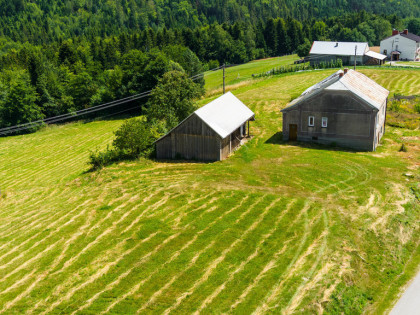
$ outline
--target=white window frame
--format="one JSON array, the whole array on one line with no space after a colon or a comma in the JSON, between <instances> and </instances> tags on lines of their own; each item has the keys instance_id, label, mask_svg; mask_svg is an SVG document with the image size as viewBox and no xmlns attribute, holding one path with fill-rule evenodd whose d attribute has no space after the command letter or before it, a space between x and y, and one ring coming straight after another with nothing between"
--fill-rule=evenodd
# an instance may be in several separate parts
<instances>
[{"instance_id":1,"label":"white window frame","mask_svg":"<svg viewBox=\"0 0 420 315\"><path fill-rule=\"evenodd\" d=\"M321 123L322 128L327 128L328 126L328 117L322 117L322 125Z\"/></svg>"},{"instance_id":2,"label":"white window frame","mask_svg":"<svg viewBox=\"0 0 420 315\"><path fill-rule=\"evenodd\" d=\"M308 119L308 126L310 127L314 127L315 123L315 117L313 116L309 116ZM311 124L311 120L312 118L312 122Z\"/></svg>"}]
</instances>

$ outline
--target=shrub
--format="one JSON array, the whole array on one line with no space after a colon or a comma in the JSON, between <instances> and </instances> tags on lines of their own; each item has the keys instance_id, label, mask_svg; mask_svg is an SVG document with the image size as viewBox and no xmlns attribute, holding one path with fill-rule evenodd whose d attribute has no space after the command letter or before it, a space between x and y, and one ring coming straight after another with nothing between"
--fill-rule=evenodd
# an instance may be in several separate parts
<instances>
[{"instance_id":1,"label":"shrub","mask_svg":"<svg viewBox=\"0 0 420 315\"><path fill-rule=\"evenodd\" d=\"M420 115L420 100L418 103L414 105L414 108L415 112L419 113Z\"/></svg>"},{"instance_id":2,"label":"shrub","mask_svg":"<svg viewBox=\"0 0 420 315\"><path fill-rule=\"evenodd\" d=\"M113 150L108 147L105 151L90 151L89 159L88 163L91 167L92 170L97 170L103 168L103 167L119 160L119 156L117 151Z\"/></svg>"},{"instance_id":3,"label":"shrub","mask_svg":"<svg viewBox=\"0 0 420 315\"><path fill-rule=\"evenodd\" d=\"M393 100L390 105L389 110L395 112L399 112L401 109L401 101L397 100Z\"/></svg>"},{"instance_id":4,"label":"shrub","mask_svg":"<svg viewBox=\"0 0 420 315\"><path fill-rule=\"evenodd\" d=\"M114 148L125 156L133 157L137 157L141 155L145 156L150 153L150 148L156 139L151 129L150 125L145 118L139 118L135 119L131 119L124 122L123 124L115 133L116 138L114 139L113 144Z\"/></svg>"},{"instance_id":5,"label":"shrub","mask_svg":"<svg viewBox=\"0 0 420 315\"><path fill-rule=\"evenodd\" d=\"M148 122L144 116L140 118L132 119L125 121L119 129L115 133L116 137L113 142L113 148L107 147L106 151L91 151L90 154L88 163L91 167L91 170L95 170L103 168L105 166L118 161L137 158L141 156L146 157L150 156L153 152L153 142L166 132L165 127L165 121L156 121Z\"/></svg>"}]
</instances>

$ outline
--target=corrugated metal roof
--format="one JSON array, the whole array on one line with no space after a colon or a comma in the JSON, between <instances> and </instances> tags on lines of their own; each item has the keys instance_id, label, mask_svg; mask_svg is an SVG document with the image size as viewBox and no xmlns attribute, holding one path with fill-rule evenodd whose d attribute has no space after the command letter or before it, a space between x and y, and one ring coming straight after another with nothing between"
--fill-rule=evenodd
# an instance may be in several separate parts
<instances>
[{"instance_id":1,"label":"corrugated metal roof","mask_svg":"<svg viewBox=\"0 0 420 315\"><path fill-rule=\"evenodd\" d=\"M353 70L349 70L340 80L349 90L356 94L361 98L378 109L380 109L382 105L389 95L389 91L366 76L359 72Z\"/></svg>"},{"instance_id":2,"label":"corrugated metal roof","mask_svg":"<svg viewBox=\"0 0 420 315\"><path fill-rule=\"evenodd\" d=\"M379 109L387 98L389 94L389 91L366 76L354 70L350 70L345 74L341 69L324 80L307 89L302 95L287 105L286 110L296 105L306 99L315 95L324 90L332 90L341 91L346 90L351 92L369 104L377 109ZM342 78L339 74L343 74Z\"/></svg>"},{"instance_id":3,"label":"corrugated metal roof","mask_svg":"<svg viewBox=\"0 0 420 315\"><path fill-rule=\"evenodd\" d=\"M310 54L331 55L350 56L354 56L355 52L355 47L357 44L357 49L356 56L363 56L369 49L367 42L342 42L320 41L314 41L311 49Z\"/></svg>"},{"instance_id":4,"label":"corrugated metal roof","mask_svg":"<svg viewBox=\"0 0 420 315\"><path fill-rule=\"evenodd\" d=\"M230 91L222 96L199 109L194 113L198 116L223 139L228 136L248 120L255 116L253 112L235 96Z\"/></svg>"},{"instance_id":5,"label":"corrugated metal roof","mask_svg":"<svg viewBox=\"0 0 420 315\"><path fill-rule=\"evenodd\" d=\"M369 51L365 53L365 55L376 59L383 60L388 56L372 51Z\"/></svg>"}]
</instances>

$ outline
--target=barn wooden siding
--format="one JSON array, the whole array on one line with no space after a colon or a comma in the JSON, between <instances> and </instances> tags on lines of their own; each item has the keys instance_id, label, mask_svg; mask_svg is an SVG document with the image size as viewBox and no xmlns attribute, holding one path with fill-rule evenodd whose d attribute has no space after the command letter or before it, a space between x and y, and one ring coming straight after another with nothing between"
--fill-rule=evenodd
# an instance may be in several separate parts
<instances>
[{"instance_id":1,"label":"barn wooden siding","mask_svg":"<svg viewBox=\"0 0 420 315\"><path fill-rule=\"evenodd\" d=\"M386 106L386 100L379 111L373 108L358 99L348 91L339 92L333 91L323 91L316 96L303 101L298 105L290 109L283 112L283 137L285 141L289 140L289 131L290 125L297 125L298 129L297 140L302 141L316 142L326 144L336 143L341 146L352 148L359 150L374 151L384 132L384 119L380 117L380 113ZM309 116L315 116L315 127L309 127L308 123ZM328 128L322 128L321 123L322 117L328 117Z\"/></svg>"},{"instance_id":2,"label":"barn wooden siding","mask_svg":"<svg viewBox=\"0 0 420 315\"><path fill-rule=\"evenodd\" d=\"M208 161L217 161L221 159L221 143L222 141L219 136L200 119L197 115L193 114L165 137L156 142L156 155L158 159L182 159Z\"/></svg>"},{"instance_id":3,"label":"barn wooden siding","mask_svg":"<svg viewBox=\"0 0 420 315\"><path fill-rule=\"evenodd\" d=\"M187 119L167 135L156 142L156 155L157 159L181 159L207 161L217 161L226 159L233 151L241 145L241 140L245 134L241 135L241 128L236 129L232 134L223 139L214 131L203 122L198 116L194 114Z\"/></svg>"}]
</instances>

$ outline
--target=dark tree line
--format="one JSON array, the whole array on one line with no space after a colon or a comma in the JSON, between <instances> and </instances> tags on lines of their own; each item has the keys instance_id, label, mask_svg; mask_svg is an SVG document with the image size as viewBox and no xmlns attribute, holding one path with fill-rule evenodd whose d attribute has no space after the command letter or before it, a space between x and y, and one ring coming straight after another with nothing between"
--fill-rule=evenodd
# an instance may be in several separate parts
<instances>
[{"instance_id":1,"label":"dark tree line","mask_svg":"<svg viewBox=\"0 0 420 315\"><path fill-rule=\"evenodd\" d=\"M145 29L149 27L155 30L165 28L182 28L187 27L194 28L215 23L221 24L225 23L232 24L238 21L255 25L261 20L280 17L285 19L294 18L301 22L313 19L323 19L362 11L382 15L395 15L403 18L420 17L420 0L406 0L402 3L390 0L316 0L202 0L198 1L188 0L120 0L116 1L98 0L0 0L0 36L5 36L14 41L27 41L39 44L83 35L88 37L117 35L122 31Z\"/></svg>"},{"instance_id":2,"label":"dark tree line","mask_svg":"<svg viewBox=\"0 0 420 315\"><path fill-rule=\"evenodd\" d=\"M302 56L308 53L313 40L367 41L372 45L377 45L381 39L390 34L393 27L402 28L404 22L395 15L379 16L362 11L337 17L332 17L321 20L313 18L301 21L290 17L259 19L253 24L240 19L233 23L212 23L189 27L187 22L181 27L168 28L164 27L128 30L118 29L118 23L99 24L96 29L100 34L109 27L118 30L119 35L75 34L65 40L61 35L54 39L49 32L37 31L33 33L48 39L38 44L11 40L0 36L0 128L76 111L153 89L166 72L175 70L183 72L190 77L224 63L238 64L259 58L282 55L297 52ZM85 11L102 12L105 7L94 7L102 3L97 1L58 2L53 7L48 0L28 3L24 1L0 2L0 13L8 15L12 12L26 12L30 7L33 12L29 21L36 22L38 13L47 12L52 16L60 10L76 11L83 15ZM113 1L114 9L135 8L139 1ZM21 39L32 33L20 29ZM409 22L414 29L418 22L412 18ZM34 24L52 29L49 24ZM24 23L13 26L25 28ZM198 83L203 86L203 80L199 78ZM79 30L89 29L89 24ZM139 108L143 107L144 102L139 102ZM65 30L73 28L71 24Z\"/></svg>"}]
</instances>

